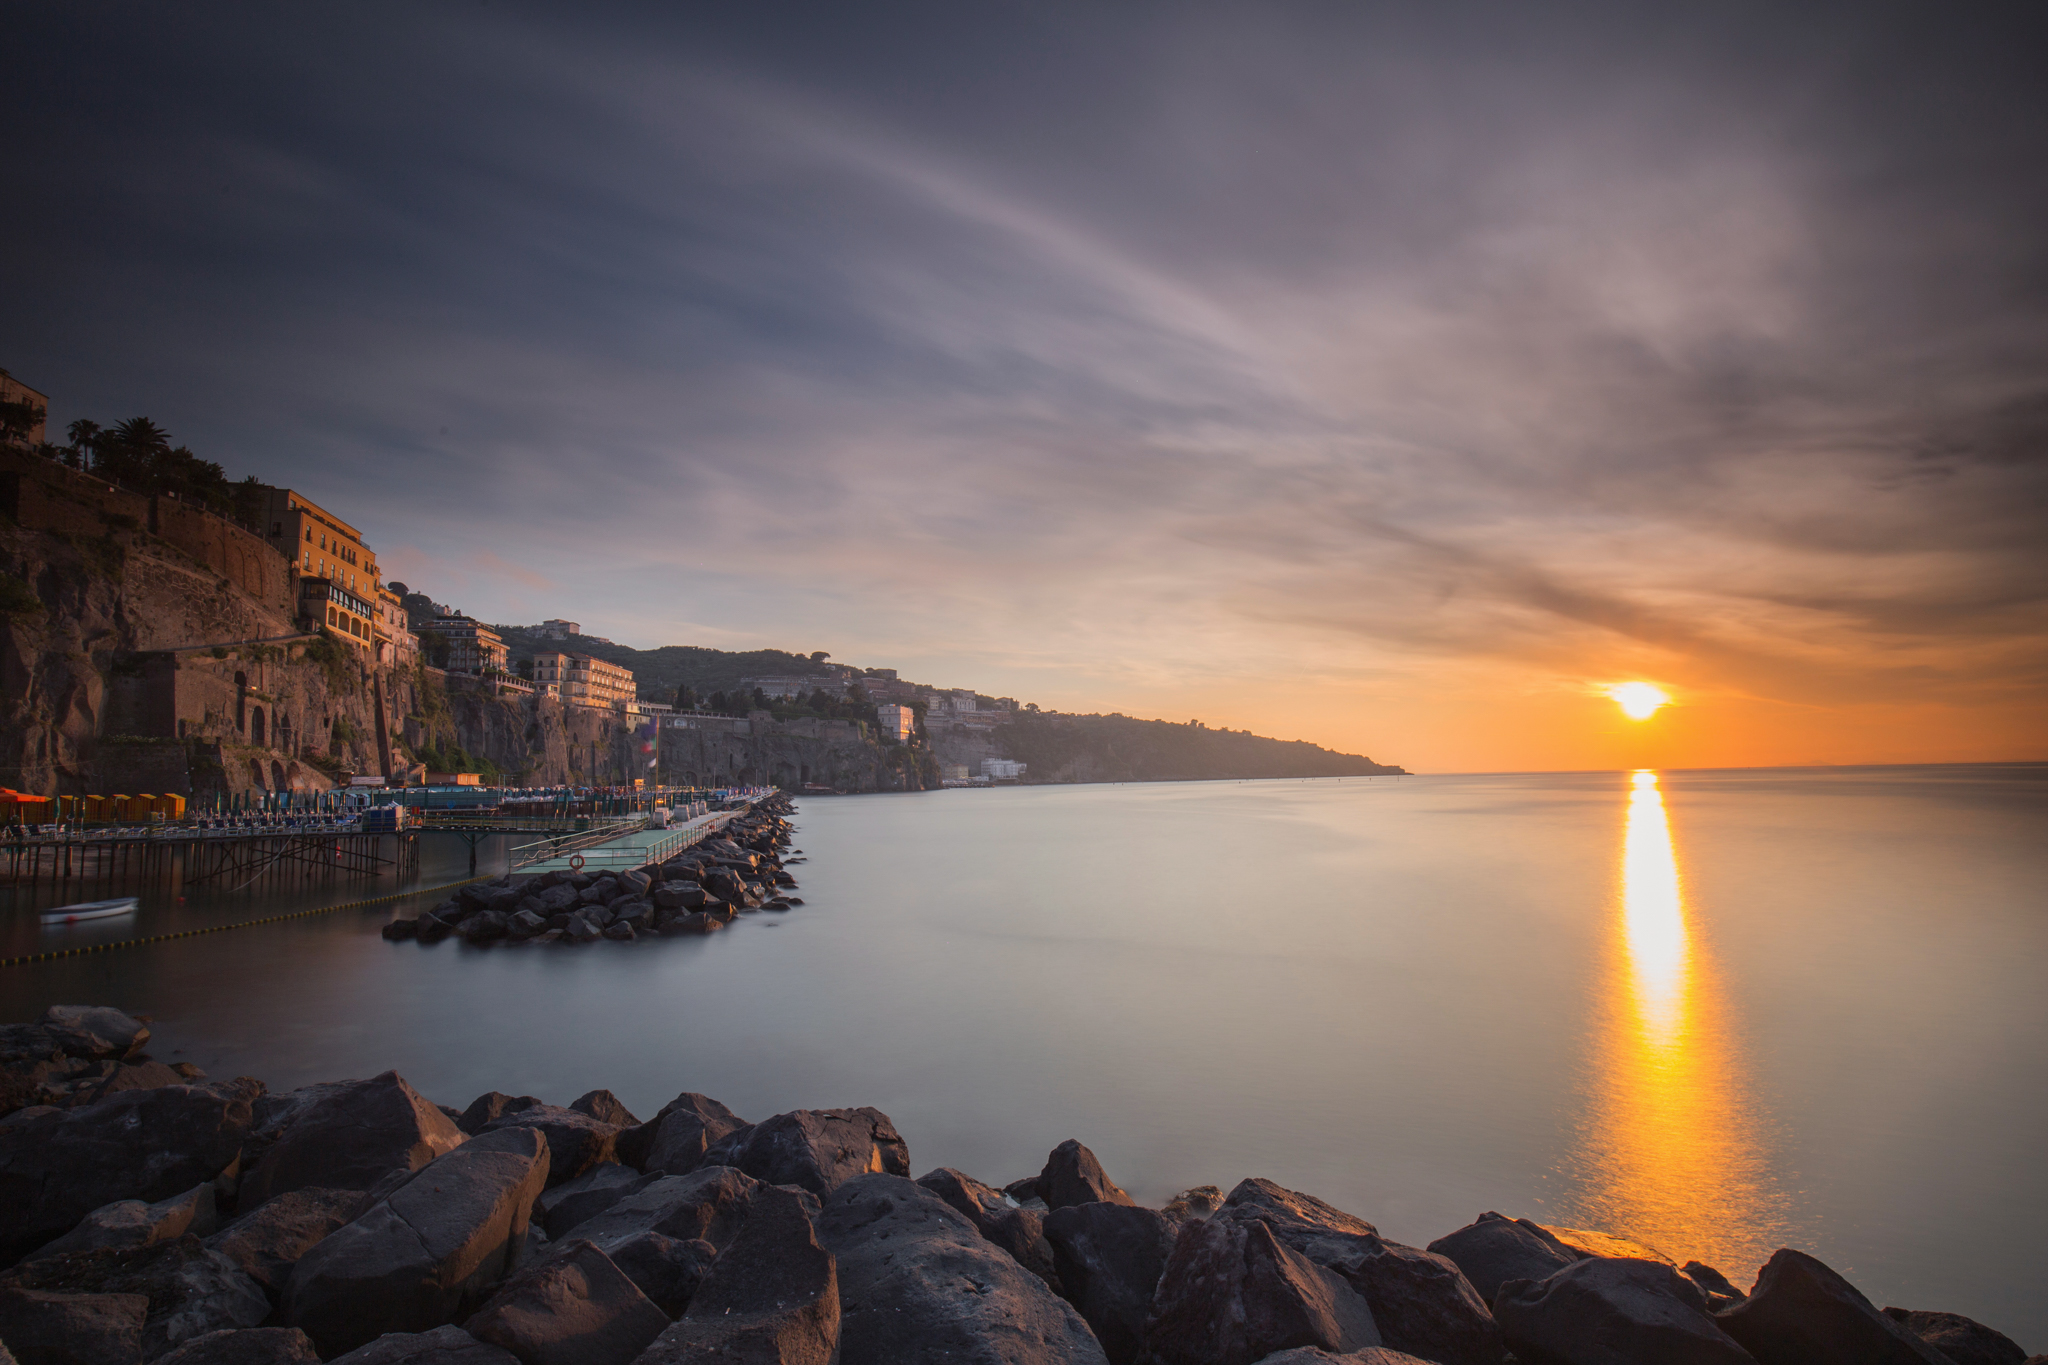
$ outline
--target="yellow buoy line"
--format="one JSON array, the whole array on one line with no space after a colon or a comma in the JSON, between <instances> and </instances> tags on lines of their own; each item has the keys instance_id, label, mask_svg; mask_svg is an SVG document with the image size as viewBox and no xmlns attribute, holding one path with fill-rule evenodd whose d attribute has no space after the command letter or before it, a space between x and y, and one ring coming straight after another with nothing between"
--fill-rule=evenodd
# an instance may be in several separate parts
<instances>
[{"instance_id":1,"label":"yellow buoy line","mask_svg":"<svg viewBox=\"0 0 2048 1365\"><path fill-rule=\"evenodd\" d=\"M76 955L192 937L239 928L278 922L377 904L410 897L437 894L472 882L488 880L491 873L432 887L418 888L301 911L218 925L5 958L0 958L0 967L24 965Z\"/></svg>"}]
</instances>

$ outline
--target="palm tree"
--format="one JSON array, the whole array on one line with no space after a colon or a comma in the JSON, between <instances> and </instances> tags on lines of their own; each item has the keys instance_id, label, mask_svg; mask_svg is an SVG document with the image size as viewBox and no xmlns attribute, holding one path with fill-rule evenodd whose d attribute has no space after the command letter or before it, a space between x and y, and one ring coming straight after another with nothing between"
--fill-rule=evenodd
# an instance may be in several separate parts
<instances>
[{"instance_id":1,"label":"palm tree","mask_svg":"<svg viewBox=\"0 0 2048 1365\"><path fill-rule=\"evenodd\" d=\"M113 442L136 452L154 454L168 451L170 447L168 433L147 417L135 417L117 424L110 435Z\"/></svg>"},{"instance_id":2,"label":"palm tree","mask_svg":"<svg viewBox=\"0 0 2048 1365\"><path fill-rule=\"evenodd\" d=\"M70 441L69 452L73 457L78 457L97 442L103 430L99 424L88 419L79 418L70 423L67 430ZM76 458L71 462L76 464Z\"/></svg>"}]
</instances>

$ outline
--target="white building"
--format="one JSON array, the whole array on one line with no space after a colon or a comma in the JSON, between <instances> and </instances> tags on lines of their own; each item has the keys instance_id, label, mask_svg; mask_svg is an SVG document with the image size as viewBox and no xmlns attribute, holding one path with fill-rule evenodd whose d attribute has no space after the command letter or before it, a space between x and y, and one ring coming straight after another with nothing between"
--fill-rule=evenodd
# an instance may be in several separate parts
<instances>
[{"instance_id":1,"label":"white building","mask_svg":"<svg viewBox=\"0 0 2048 1365\"><path fill-rule=\"evenodd\" d=\"M908 706L893 704L885 704L877 707L877 718L882 736L887 740L898 742L908 742L915 730L915 712Z\"/></svg>"},{"instance_id":2,"label":"white building","mask_svg":"<svg viewBox=\"0 0 2048 1365\"><path fill-rule=\"evenodd\" d=\"M985 759L982 764L982 775L992 780L1012 781L1021 779L1028 767L1025 763L1002 759Z\"/></svg>"},{"instance_id":3,"label":"white building","mask_svg":"<svg viewBox=\"0 0 2048 1365\"><path fill-rule=\"evenodd\" d=\"M566 639L580 634L580 623L559 619L548 619L535 628L535 633L547 638L556 639Z\"/></svg>"}]
</instances>

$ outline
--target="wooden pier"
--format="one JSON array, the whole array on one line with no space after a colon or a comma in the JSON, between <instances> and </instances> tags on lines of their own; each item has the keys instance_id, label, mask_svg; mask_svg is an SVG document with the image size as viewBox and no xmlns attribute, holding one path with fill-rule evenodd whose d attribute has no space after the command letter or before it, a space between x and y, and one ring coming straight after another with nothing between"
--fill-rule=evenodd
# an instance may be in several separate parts
<instances>
[{"instance_id":1,"label":"wooden pier","mask_svg":"<svg viewBox=\"0 0 2048 1365\"><path fill-rule=\"evenodd\" d=\"M32 896L46 891L59 898L197 885L227 891L253 886L275 889L395 875L401 879L419 872L419 848L417 832L375 833L313 829L268 828L220 831L178 830L6 840L0 847L8 883Z\"/></svg>"}]
</instances>

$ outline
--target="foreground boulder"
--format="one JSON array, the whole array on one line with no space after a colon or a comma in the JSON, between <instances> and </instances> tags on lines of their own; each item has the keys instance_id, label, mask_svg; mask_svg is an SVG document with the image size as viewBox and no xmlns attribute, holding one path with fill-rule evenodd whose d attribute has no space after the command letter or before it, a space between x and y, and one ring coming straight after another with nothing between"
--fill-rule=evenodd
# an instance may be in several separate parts
<instances>
[{"instance_id":1,"label":"foreground boulder","mask_svg":"<svg viewBox=\"0 0 2048 1365\"><path fill-rule=\"evenodd\" d=\"M885 1113L870 1107L851 1109L801 1110L777 1115L751 1127L733 1132L708 1148L704 1164L729 1164L768 1184L794 1184L824 1198L847 1181L866 1174L909 1175L907 1145Z\"/></svg>"},{"instance_id":2,"label":"foreground boulder","mask_svg":"<svg viewBox=\"0 0 2048 1365\"><path fill-rule=\"evenodd\" d=\"M450 1325L419 1333L388 1333L332 1361L328 1365L420 1365L517 1365L516 1358L502 1348L478 1341L460 1328Z\"/></svg>"},{"instance_id":3,"label":"foreground boulder","mask_svg":"<svg viewBox=\"0 0 2048 1365\"><path fill-rule=\"evenodd\" d=\"M1541 1280L1583 1257L1565 1248L1541 1226L1525 1219L1511 1219L1492 1211L1481 1214L1472 1224L1429 1243L1427 1251L1446 1257L1460 1268L1483 1302L1491 1304L1502 1283L1512 1280Z\"/></svg>"},{"instance_id":4,"label":"foreground boulder","mask_svg":"<svg viewBox=\"0 0 2048 1365\"><path fill-rule=\"evenodd\" d=\"M651 1231L682 1241L701 1239L720 1249L729 1244L748 1220L755 1195L762 1187L760 1182L731 1167L706 1167L685 1176L663 1177L627 1193L602 1212L576 1225L574 1236L591 1241L609 1255L627 1240Z\"/></svg>"},{"instance_id":5,"label":"foreground boulder","mask_svg":"<svg viewBox=\"0 0 2048 1365\"><path fill-rule=\"evenodd\" d=\"M1948 1358L1905 1327L1882 1314L1854 1286L1815 1257L1789 1249L1779 1249L1764 1266L1748 1299L1719 1315L1718 1325L1761 1365L1948 1365Z\"/></svg>"},{"instance_id":6,"label":"foreground boulder","mask_svg":"<svg viewBox=\"0 0 2048 1365\"><path fill-rule=\"evenodd\" d=\"M587 1241L572 1242L542 1264L516 1276L465 1322L465 1329L478 1340L503 1347L526 1365L627 1365L669 1325L669 1319L605 1254Z\"/></svg>"},{"instance_id":7,"label":"foreground boulder","mask_svg":"<svg viewBox=\"0 0 2048 1365\"><path fill-rule=\"evenodd\" d=\"M1177 1224L1158 1211L1133 1205L1096 1202L1058 1208L1045 1216L1041 1227L1053 1250L1062 1296L1076 1308L1099 1340L1108 1360L1121 1365L1136 1359L1142 1345L1154 1294L1176 1242Z\"/></svg>"},{"instance_id":8,"label":"foreground boulder","mask_svg":"<svg viewBox=\"0 0 2048 1365\"><path fill-rule=\"evenodd\" d=\"M164 1201L215 1178L235 1161L254 1124L253 1102L263 1091L258 1081L239 1081L122 1092L82 1109L0 1124L0 1206L8 1214L0 1223L0 1263L10 1262L72 1229L93 1210L123 1200Z\"/></svg>"},{"instance_id":9,"label":"foreground boulder","mask_svg":"<svg viewBox=\"0 0 2048 1365\"><path fill-rule=\"evenodd\" d=\"M1062 1290L1052 1249L1044 1235L1042 1215L1035 1211L1011 1206L1002 1193L951 1168L939 1168L918 1179L918 1184L934 1193L969 1220L987 1241L1009 1253L1018 1263L1045 1282L1056 1293Z\"/></svg>"},{"instance_id":10,"label":"foreground boulder","mask_svg":"<svg viewBox=\"0 0 2048 1365\"><path fill-rule=\"evenodd\" d=\"M1068 1139L1053 1149L1033 1187L1036 1195L1050 1210L1091 1202L1103 1202L1122 1205L1135 1205L1136 1201L1111 1180L1092 1151L1075 1139Z\"/></svg>"},{"instance_id":11,"label":"foreground boulder","mask_svg":"<svg viewBox=\"0 0 2048 1365\"><path fill-rule=\"evenodd\" d=\"M551 1241L561 1240L574 1227L606 1210L626 1195L660 1178L643 1174L623 1165L607 1162L594 1167L572 1180L555 1186L542 1195L536 1206L535 1221L542 1225Z\"/></svg>"},{"instance_id":12,"label":"foreground boulder","mask_svg":"<svg viewBox=\"0 0 2048 1365\"><path fill-rule=\"evenodd\" d=\"M449 1118L391 1070L370 1079L320 1087L320 1095L290 1119L274 1143L242 1180L240 1207L251 1208L284 1193L307 1186L367 1190L395 1169L417 1170L463 1143L464 1135Z\"/></svg>"},{"instance_id":13,"label":"foreground boulder","mask_svg":"<svg viewBox=\"0 0 2048 1365\"><path fill-rule=\"evenodd\" d=\"M1508 1343L1519 1358L1568 1365L1629 1365L1640 1360L1672 1365L1749 1365L1750 1356L1709 1318L1703 1291L1667 1263L1637 1259L1589 1258L1567 1266L1541 1281L1513 1280L1501 1286L1494 1303L1494 1315Z\"/></svg>"},{"instance_id":14,"label":"foreground boulder","mask_svg":"<svg viewBox=\"0 0 2048 1365\"><path fill-rule=\"evenodd\" d=\"M1956 1365L2025 1365L2027 1353L2012 1340L1995 1330L1962 1315L1936 1311L1920 1311L1886 1307L1882 1311L1885 1316L1939 1351Z\"/></svg>"},{"instance_id":15,"label":"foreground boulder","mask_svg":"<svg viewBox=\"0 0 2048 1365\"><path fill-rule=\"evenodd\" d=\"M1254 1217L1221 1217L1187 1224L1181 1231L1156 1291L1145 1339L1145 1354L1160 1365L1250 1365L1277 1351L1305 1345L1341 1353L1381 1344L1369 1306L1342 1278L1282 1244L1267 1224Z\"/></svg>"},{"instance_id":16,"label":"foreground boulder","mask_svg":"<svg viewBox=\"0 0 2048 1365\"><path fill-rule=\"evenodd\" d=\"M509 1269L527 1232L531 1207L548 1179L547 1144L537 1129L517 1128L478 1136L420 1170L382 1202L313 1247L294 1267L280 1306L284 1320L307 1331L325 1358L356 1348L387 1332L422 1332L445 1323L480 1300Z\"/></svg>"},{"instance_id":17,"label":"foreground boulder","mask_svg":"<svg viewBox=\"0 0 2048 1365\"><path fill-rule=\"evenodd\" d=\"M856 1365L863 1357L851 1352L841 1355L841 1299L834 1256L821 1247L805 1196L795 1191L770 1187L759 1191L751 1219L713 1264L682 1317L663 1332L640 1358L644 1365L684 1365L719 1360L782 1365Z\"/></svg>"},{"instance_id":18,"label":"foreground boulder","mask_svg":"<svg viewBox=\"0 0 2048 1365\"><path fill-rule=\"evenodd\" d=\"M665 1106L649 1123L620 1136L619 1149L620 1160L645 1171L676 1175L685 1174L703 1164L710 1145L750 1126L717 1100L694 1092L685 1092Z\"/></svg>"},{"instance_id":19,"label":"foreground boulder","mask_svg":"<svg viewBox=\"0 0 2048 1365\"><path fill-rule=\"evenodd\" d=\"M93 1211L72 1231L38 1249L35 1258L91 1249L146 1247L191 1233L200 1237L214 1232L218 1222L213 1183L208 1182L170 1199L148 1204L138 1200L122 1200Z\"/></svg>"},{"instance_id":20,"label":"foreground boulder","mask_svg":"<svg viewBox=\"0 0 2048 1365\"><path fill-rule=\"evenodd\" d=\"M214 1331L192 1339L157 1360L156 1365L317 1365L319 1357L308 1337L296 1328L267 1328L255 1327Z\"/></svg>"},{"instance_id":21,"label":"foreground boulder","mask_svg":"<svg viewBox=\"0 0 2048 1365\"><path fill-rule=\"evenodd\" d=\"M821 1242L837 1259L841 1310L841 1365L913 1365L917 1362L1105 1362L1102 1348L1074 1308L1051 1293L1041 1281L979 1235L968 1221L933 1193L902 1177L878 1174L859 1177L842 1185L826 1202L818 1227Z\"/></svg>"},{"instance_id":22,"label":"foreground boulder","mask_svg":"<svg viewBox=\"0 0 2048 1365\"><path fill-rule=\"evenodd\" d=\"M136 1365L142 1358L142 1336L148 1309L147 1297L136 1294L70 1294L0 1287L0 1339L23 1365Z\"/></svg>"},{"instance_id":23,"label":"foreground boulder","mask_svg":"<svg viewBox=\"0 0 2048 1365\"><path fill-rule=\"evenodd\" d=\"M522 1109L540 1106L544 1103L532 1096L512 1096L496 1091L490 1091L476 1098L455 1120L459 1129L467 1135L473 1136L479 1133L490 1123L506 1113Z\"/></svg>"},{"instance_id":24,"label":"foreground boulder","mask_svg":"<svg viewBox=\"0 0 2048 1365\"><path fill-rule=\"evenodd\" d=\"M1319 1348L1303 1347L1295 1348L1268 1356L1258 1365L1434 1365L1434 1363L1407 1353L1383 1347L1371 1347L1337 1356Z\"/></svg>"},{"instance_id":25,"label":"foreground boulder","mask_svg":"<svg viewBox=\"0 0 2048 1365\"><path fill-rule=\"evenodd\" d=\"M1313 1197L1256 1177L1241 1182L1229 1195L1217 1216L1229 1219L1255 1218L1268 1224L1283 1245L1338 1275L1367 1301L1384 1345L1448 1365L1498 1365L1506 1350L1488 1307L1455 1263L1445 1257L1382 1239L1371 1224Z\"/></svg>"},{"instance_id":26,"label":"foreground boulder","mask_svg":"<svg viewBox=\"0 0 2048 1365\"><path fill-rule=\"evenodd\" d=\"M560 1185L598 1166L615 1161L619 1127L576 1110L538 1103L508 1111L484 1125L480 1132L486 1134L514 1128L530 1128L544 1134L550 1153L550 1183Z\"/></svg>"},{"instance_id":27,"label":"foreground boulder","mask_svg":"<svg viewBox=\"0 0 2048 1365\"><path fill-rule=\"evenodd\" d=\"M608 1253L616 1266L670 1319L682 1316L718 1255L717 1249L704 1239L678 1239L654 1232L643 1232L618 1244Z\"/></svg>"},{"instance_id":28,"label":"foreground boulder","mask_svg":"<svg viewBox=\"0 0 2048 1365\"><path fill-rule=\"evenodd\" d=\"M275 1298L283 1289L293 1266L317 1243L352 1220L370 1202L362 1191L304 1187L276 1197L238 1218L207 1239L208 1246L226 1256Z\"/></svg>"},{"instance_id":29,"label":"foreground boulder","mask_svg":"<svg viewBox=\"0 0 2048 1365\"><path fill-rule=\"evenodd\" d=\"M140 1339L143 1359L151 1359L192 1338L220 1329L255 1326L269 1317L270 1303L259 1287L229 1261L190 1235L149 1247L72 1252L23 1263L0 1277L0 1288L70 1295L107 1296L141 1295L148 1307Z\"/></svg>"}]
</instances>

